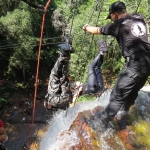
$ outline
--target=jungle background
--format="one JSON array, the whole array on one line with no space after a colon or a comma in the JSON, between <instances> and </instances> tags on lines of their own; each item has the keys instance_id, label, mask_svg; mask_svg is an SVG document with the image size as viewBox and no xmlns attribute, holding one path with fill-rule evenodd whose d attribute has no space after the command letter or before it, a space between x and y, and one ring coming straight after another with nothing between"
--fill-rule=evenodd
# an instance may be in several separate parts
<instances>
[{"instance_id":1,"label":"jungle background","mask_svg":"<svg viewBox=\"0 0 150 150\"><path fill-rule=\"evenodd\" d=\"M108 16L109 5L116 0L52 0L47 10L43 35L39 73L38 77L39 79L39 84L47 80L53 66L57 59L59 51L58 50L57 44L64 42L64 36L69 36L75 51L71 56L69 73L71 78L74 80L78 80L85 83L87 79L87 70L90 63L98 53L99 49L97 45L97 40L102 39L106 40L109 51L105 56L102 71L105 83L108 86L112 86L115 80L117 75L122 68L124 60L121 55L117 42L111 37L107 36L107 37L99 35L92 35L83 31L82 26L88 23L91 25L98 26L104 25L110 22L110 20L106 20L107 14ZM28 4L31 3L36 5L40 4L45 6L48 0L1 0L0 3L0 78L1 82L0 93L0 101L5 101L4 92L22 89L26 89L30 85L34 86L34 78L36 74L38 53L40 36L42 19L43 12L39 11ZM149 32L150 14L149 16L150 0L123 0L127 7L127 11L130 13L139 12L144 16L147 24L148 34Z\"/></svg>"}]
</instances>

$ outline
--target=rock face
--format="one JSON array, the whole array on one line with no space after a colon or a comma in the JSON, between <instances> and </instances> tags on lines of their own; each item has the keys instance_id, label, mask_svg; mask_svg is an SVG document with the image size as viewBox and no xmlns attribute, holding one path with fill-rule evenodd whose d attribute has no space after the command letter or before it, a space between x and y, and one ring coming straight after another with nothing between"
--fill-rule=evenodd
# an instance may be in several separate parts
<instances>
[{"instance_id":1,"label":"rock face","mask_svg":"<svg viewBox=\"0 0 150 150\"><path fill-rule=\"evenodd\" d=\"M69 129L70 130L65 131L60 134L60 139L64 139L66 136L66 134L70 135L74 132L76 132L76 135L78 139L78 141L72 145L69 145L68 141L63 145L62 150L67 150L69 147L69 150L101 150L106 148L116 150L120 150L124 149L133 150L136 144L135 140L128 128L123 130L119 131L116 129L109 128L105 133L101 133L97 130L93 130L90 125L89 120L90 120L94 121L93 117L94 117L96 112L102 112L103 108L103 107L98 106L91 110L86 110L82 112L78 113L77 117L76 118L71 125ZM131 143L131 137L133 141ZM70 138L72 138L73 137L71 135ZM74 139L70 140L72 141Z\"/></svg>"},{"instance_id":2,"label":"rock face","mask_svg":"<svg viewBox=\"0 0 150 150\"><path fill-rule=\"evenodd\" d=\"M104 107L100 106L96 106L92 108L86 109L82 111L78 112L75 118L72 122L68 129L63 130L63 131L58 135L57 140L53 140L53 145L57 145L57 149L55 146L48 145L50 147L44 150L96 150L135 150L145 150L150 149L150 142L148 136L147 138L147 133L149 133L150 126L149 122L150 116L150 110L149 112L150 104L150 97L146 94L143 92L141 90L135 104L131 109L127 118L128 126L127 128L123 130L119 130L114 119L113 123L112 121L113 126L109 126L109 127L104 133L100 133L97 129L93 130L90 124L91 121L95 121L94 118L98 111L99 113L103 111ZM65 122L65 118L63 118L64 123ZM67 112L70 113L72 112ZM55 132L57 135L56 131Z\"/></svg>"}]
</instances>

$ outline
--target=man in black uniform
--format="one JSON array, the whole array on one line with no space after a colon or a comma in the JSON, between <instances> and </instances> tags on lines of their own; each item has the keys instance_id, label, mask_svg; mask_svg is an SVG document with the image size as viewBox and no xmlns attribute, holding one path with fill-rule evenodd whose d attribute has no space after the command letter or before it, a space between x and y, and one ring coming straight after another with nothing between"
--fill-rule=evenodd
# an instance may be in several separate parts
<instances>
[{"instance_id":1,"label":"man in black uniform","mask_svg":"<svg viewBox=\"0 0 150 150\"><path fill-rule=\"evenodd\" d=\"M107 26L97 27L91 26L87 24L83 26L83 30L89 32L93 34L97 34L110 35L116 38L120 47L123 57L127 60L123 70L119 75L115 85L111 93L110 97L110 101L108 105L99 117L99 121L93 125L93 128L99 128L100 131L104 131L107 129L109 121L113 120L118 111L122 111L123 112L121 117L118 117L118 123L121 129L126 128L126 122L123 114L128 111L131 105L133 105L138 95L138 91L143 87L150 73L150 44L148 43L148 39L146 30L146 26L145 22L143 18L140 14L127 14L126 7L124 3L119 1L117 1L110 5L109 12L107 19L110 19L114 22L106 25Z\"/></svg>"}]
</instances>

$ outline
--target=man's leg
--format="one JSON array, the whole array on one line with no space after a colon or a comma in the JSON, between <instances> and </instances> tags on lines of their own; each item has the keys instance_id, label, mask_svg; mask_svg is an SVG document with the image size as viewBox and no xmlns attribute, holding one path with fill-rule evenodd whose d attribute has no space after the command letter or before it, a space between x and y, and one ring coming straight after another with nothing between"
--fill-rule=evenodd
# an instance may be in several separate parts
<instances>
[{"instance_id":1,"label":"man's leg","mask_svg":"<svg viewBox=\"0 0 150 150\"><path fill-rule=\"evenodd\" d=\"M70 90L70 86L68 78L68 70L69 66L68 66L69 64L69 57L67 57L68 59L65 60L61 68L62 72L61 73L60 82L59 86L60 84L60 94L52 94L49 96L50 104L55 107L64 108L69 106L69 103L73 102L72 101L72 94Z\"/></svg>"},{"instance_id":2,"label":"man's leg","mask_svg":"<svg viewBox=\"0 0 150 150\"><path fill-rule=\"evenodd\" d=\"M69 57L63 57L60 55L51 72L49 79L48 90L48 94L59 93L60 91L60 79L62 76L62 70L64 63L68 62L69 61Z\"/></svg>"},{"instance_id":3,"label":"man's leg","mask_svg":"<svg viewBox=\"0 0 150 150\"><path fill-rule=\"evenodd\" d=\"M134 97L134 100L132 100L132 104L133 104L138 94L138 91L143 87L145 83L147 78L140 78L139 77L138 82L135 78L129 77L127 70L125 70L120 74L114 87L113 88L112 93L111 91L110 101L108 105L105 109L103 113L102 113L100 117L100 121L99 126L102 126L102 129L100 130L106 130L108 125L109 121L113 120L113 119L117 113L121 108L127 104L129 105L128 108L128 110L131 105L131 103L127 101L130 101L130 97L133 93Z\"/></svg>"},{"instance_id":4,"label":"man's leg","mask_svg":"<svg viewBox=\"0 0 150 150\"><path fill-rule=\"evenodd\" d=\"M67 44L61 44L59 45L58 45L61 50L60 55L51 72L49 80L48 88L48 92L47 97L46 96L48 102L47 103L48 105L52 105L52 106L56 107L59 102L60 104L60 98L62 90L61 88L62 80L62 78L64 73L63 69L65 65L66 66L68 67L68 65L70 57L70 51L72 51L71 47L66 45ZM45 104L46 106L46 103Z\"/></svg>"},{"instance_id":5,"label":"man's leg","mask_svg":"<svg viewBox=\"0 0 150 150\"><path fill-rule=\"evenodd\" d=\"M95 58L89 66L88 71L88 83L87 81L89 93L94 94L100 93L103 89L103 80L102 75L100 69L101 66L103 62L103 55L101 55L100 52L96 58L95 56Z\"/></svg>"},{"instance_id":6,"label":"man's leg","mask_svg":"<svg viewBox=\"0 0 150 150\"><path fill-rule=\"evenodd\" d=\"M126 71L125 71L120 74L116 83L113 89L110 97L110 101L108 105L105 109L105 110L102 114L102 118L107 122L111 121L115 116L119 110L121 110L128 111L131 105L133 105L138 95L138 91L143 87L146 81L147 77L145 78L138 78L138 80L137 80L134 78L128 76Z\"/></svg>"},{"instance_id":7,"label":"man's leg","mask_svg":"<svg viewBox=\"0 0 150 150\"><path fill-rule=\"evenodd\" d=\"M64 64L62 68L62 76L60 80L61 84L61 98L60 103L61 101L62 105L66 104L68 107L70 102L71 104L72 100L72 93L70 89L70 85L68 77L69 71L69 61L65 63Z\"/></svg>"},{"instance_id":8,"label":"man's leg","mask_svg":"<svg viewBox=\"0 0 150 150\"><path fill-rule=\"evenodd\" d=\"M129 110L132 104L133 106L138 95L138 91L141 89L141 85L145 84L145 83L147 79L147 77L142 79L137 83L137 84L135 88L133 90L129 95L128 98L122 107L120 108L115 117L117 122L117 124L120 130L121 129L125 129L127 125L127 121L126 120Z\"/></svg>"}]
</instances>

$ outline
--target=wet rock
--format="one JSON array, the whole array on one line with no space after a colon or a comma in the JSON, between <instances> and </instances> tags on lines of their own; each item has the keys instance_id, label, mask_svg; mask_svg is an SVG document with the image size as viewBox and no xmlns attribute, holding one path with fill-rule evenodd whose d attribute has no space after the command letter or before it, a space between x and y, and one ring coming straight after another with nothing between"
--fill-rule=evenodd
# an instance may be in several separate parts
<instances>
[{"instance_id":1,"label":"wet rock","mask_svg":"<svg viewBox=\"0 0 150 150\"><path fill-rule=\"evenodd\" d=\"M99 132L98 129L92 130L90 123L91 121L95 121L94 119L98 117L104 109L104 99L108 98L107 94L101 96L101 99L97 101L97 104L92 105L91 102L88 106L88 103L83 104L79 104L76 108L72 108L68 111L69 115L65 118L61 113L58 113L58 118L54 121L54 125L51 126L49 134L52 133L55 137L53 141L52 137L49 142L52 141L49 146L47 150L49 149L54 150L84 150L82 149L89 150L143 150L150 149L149 138L149 130L150 126L149 122L150 114L150 102L149 98L147 94L140 91L137 99L134 105L129 112L127 119L128 127L120 131L114 119L112 123L114 127L113 128L110 124L108 129L104 132ZM63 130L62 128L67 125L67 129ZM61 123L61 119L64 122L66 121L68 123ZM48 137L45 138L48 139Z\"/></svg>"},{"instance_id":2,"label":"wet rock","mask_svg":"<svg viewBox=\"0 0 150 150\"><path fill-rule=\"evenodd\" d=\"M72 133L75 132L77 140L77 142L71 145L72 146L68 146L68 141L64 141L64 142L61 146L61 147L65 148L61 150L67 150L68 148L69 147L69 150L77 149L78 150L86 149L87 150L101 150L103 149L120 150L124 149L129 150L142 150L141 147L143 148L136 138L136 135L132 129L130 131L130 127L125 128L127 129L119 130L115 124L113 124L115 128L115 129L110 126L109 127L106 131L101 133L97 129L95 130L92 129L89 123L90 121L88 120L93 120L94 122L93 118L101 113L104 109L103 107L98 106L91 110L86 110L82 112L79 112L76 118L71 125L68 131L65 131L60 134L60 140L65 138L67 133L67 135L68 139L72 141L71 139L72 137Z\"/></svg>"},{"instance_id":3,"label":"wet rock","mask_svg":"<svg viewBox=\"0 0 150 150\"><path fill-rule=\"evenodd\" d=\"M87 121L91 116L92 118L92 111L82 111L84 112L80 112L70 127L69 131L67 131L63 132L60 136L61 136L61 138L66 134L68 134L68 136L72 134L72 132L76 132L76 134L78 138L79 139L77 143L69 147L71 148L68 149L78 149L76 150L80 149L93 150L98 150L101 148L99 147L100 143L99 144L98 139L97 135L93 132L91 128L87 122ZM66 143L64 147L67 147L65 146L69 144L67 143Z\"/></svg>"},{"instance_id":4,"label":"wet rock","mask_svg":"<svg viewBox=\"0 0 150 150\"><path fill-rule=\"evenodd\" d=\"M39 144L38 138L34 136L30 138L24 143L24 144L22 148L22 150L38 150Z\"/></svg>"}]
</instances>

